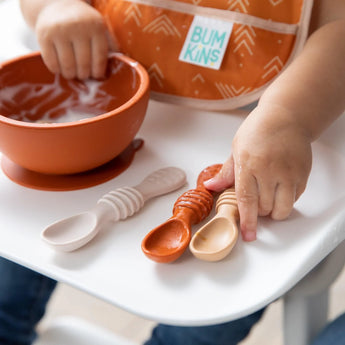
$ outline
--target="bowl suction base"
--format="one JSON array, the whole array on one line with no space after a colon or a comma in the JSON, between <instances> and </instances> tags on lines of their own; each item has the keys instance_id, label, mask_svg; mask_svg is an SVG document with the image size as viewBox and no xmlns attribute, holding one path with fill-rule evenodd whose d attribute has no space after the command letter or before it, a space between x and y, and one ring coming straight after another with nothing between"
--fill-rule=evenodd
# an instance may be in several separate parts
<instances>
[{"instance_id":1,"label":"bowl suction base","mask_svg":"<svg viewBox=\"0 0 345 345\"><path fill-rule=\"evenodd\" d=\"M133 159L135 154L143 145L143 139L135 139L122 153L110 161L99 167L85 172L67 175L54 175L38 173L24 168L16 164L6 157L2 155L1 162L1 167L3 171L11 180L20 185L34 189L54 191L65 191L81 189L91 187L105 182L119 175L129 167Z\"/></svg>"}]
</instances>

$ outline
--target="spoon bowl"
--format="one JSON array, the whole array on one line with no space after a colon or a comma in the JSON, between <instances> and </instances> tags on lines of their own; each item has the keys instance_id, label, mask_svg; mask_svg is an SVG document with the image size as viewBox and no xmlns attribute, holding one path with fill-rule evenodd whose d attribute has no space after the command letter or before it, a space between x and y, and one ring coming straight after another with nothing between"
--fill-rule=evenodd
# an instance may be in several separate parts
<instances>
[{"instance_id":1,"label":"spoon bowl","mask_svg":"<svg viewBox=\"0 0 345 345\"><path fill-rule=\"evenodd\" d=\"M99 231L100 222L97 216L96 210L91 210L56 222L47 227L41 234L41 237L44 242L58 251L71 252L83 246L94 238Z\"/></svg>"},{"instance_id":2,"label":"spoon bowl","mask_svg":"<svg viewBox=\"0 0 345 345\"><path fill-rule=\"evenodd\" d=\"M207 223L196 232L192 238L189 247L194 256L201 260L208 261L219 261L226 257L230 253L237 241L238 237L238 230L237 226L238 212L237 203L234 189L226 189L219 197L216 204L216 215Z\"/></svg>"},{"instance_id":3,"label":"spoon bowl","mask_svg":"<svg viewBox=\"0 0 345 345\"><path fill-rule=\"evenodd\" d=\"M157 262L164 263L175 261L185 250L190 240L190 234L189 230L186 225L181 219L175 218L171 218L165 223L157 228L153 230L152 234L146 239L145 245L143 249L146 256L153 260Z\"/></svg>"}]
</instances>

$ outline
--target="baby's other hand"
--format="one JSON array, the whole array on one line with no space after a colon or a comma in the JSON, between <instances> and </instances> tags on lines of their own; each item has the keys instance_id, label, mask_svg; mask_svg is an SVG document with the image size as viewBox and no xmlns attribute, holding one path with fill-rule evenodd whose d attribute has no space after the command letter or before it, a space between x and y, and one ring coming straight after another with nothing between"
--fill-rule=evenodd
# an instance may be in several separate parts
<instances>
[{"instance_id":1,"label":"baby's other hand","mask_svg":"<svg viewBox=\"0 0 345 345\"><path fill-rule=\"evenodd\" d=\"M236 193L240 217L240 227L244 241L251 241L256 239L257 217L270 215L272 219L282 220L288 217L296 201L305 189L311 168L312 156L310 138L297 123L291 120L286 110L278 108L262 109L258 106L247 118L243 123L236 134L232 146L232 155L224 164L218 175L204 184L208 189L220 191L235 183Z\"/></svg>"},{"instance_id":2,"label":"baby's other hand","mask_svg":"<svg viewBox=\"0 0 345 345\"><path fill-rule=\"evenodd\" d=\"M107 30L102 17L93 7L81 0L61 0L52 2L43 8L37 19L35 29L38 41L41 48L41 53L44 61L49 70L54 73L61 73L65 78L70 79L74 78L85 79L91 77L96 78L100 78L104 77L106 68L109 46L107 36Z\"/></svg>"}]
</instances>

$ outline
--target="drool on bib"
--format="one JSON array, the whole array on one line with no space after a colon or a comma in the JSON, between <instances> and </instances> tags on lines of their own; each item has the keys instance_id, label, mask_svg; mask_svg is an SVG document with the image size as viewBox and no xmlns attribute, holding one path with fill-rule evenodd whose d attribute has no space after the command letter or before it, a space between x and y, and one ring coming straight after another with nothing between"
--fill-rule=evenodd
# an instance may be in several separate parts
<instances>
[{"instance_id":1,"label":"drool on bib","mask_svg":"<svg viewBox=\"0 0 345 345\"><path fill-rule=\"evenodd\" d=\"M295 57L304 45L307 36L313 1L309 0L91 0L91 4L104 16L107 25L121 52L130 56L145 66L150 76L152 98L163 101L171 102L204 109L219 110L234 109L248 104L258 99L265 89Z\"/></svg>"}]
</instances>

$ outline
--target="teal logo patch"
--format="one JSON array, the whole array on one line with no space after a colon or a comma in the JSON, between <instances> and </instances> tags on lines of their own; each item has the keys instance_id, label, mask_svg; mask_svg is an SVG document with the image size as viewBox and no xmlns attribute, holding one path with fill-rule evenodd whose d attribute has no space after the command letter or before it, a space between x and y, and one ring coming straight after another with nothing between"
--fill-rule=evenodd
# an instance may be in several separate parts
<instances>
[{"instance_id":1,"label":"teal logo patch","mask_svg":"<svg viewBox=\"0 0 345 345\"><path fill-rule=\"evenodd\" d=\"M216 19L198 16L195 16L187 35L185 42L179 57L179 60L192 64L218 70L220 68L229 40L234 23Z\"/></svg>"}]
</instances>

